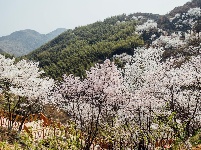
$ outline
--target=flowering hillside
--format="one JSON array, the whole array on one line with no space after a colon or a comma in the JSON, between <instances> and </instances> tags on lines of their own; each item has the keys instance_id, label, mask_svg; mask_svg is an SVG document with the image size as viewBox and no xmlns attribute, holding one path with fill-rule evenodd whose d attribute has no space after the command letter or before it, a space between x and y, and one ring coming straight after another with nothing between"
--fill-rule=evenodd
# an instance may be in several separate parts
<instances>
[{"instance_id":1,"label":"flowering hillside","mask_svg":"<svg viewBox=\"0 0 201 150\"><path fill-rule=\"evenodd\" d=\"M1 109L6 110L9 114L13 113L22 115L21 125L18 130L18 134L22 130L22 126L29 114L42 112L47 105L55 108L59 111L66 114L68 121L66 125L68 129L64 137L58 137L53 140L66 141L68 149L82 149L89 150L93 145L107 149L146 149L150 150L158 148L191 149L193 145L201 143L200 133L201 125L201 43L200 33L201 29L200 23L201 13L201 7L190 8L185 12L179 13L170 18L166 18L169 25L171 25L171 29L162 28L160 23L152 18L143 19L143 16L130 16L131 20L128 21L125 16L111 18L88 26L77 28L57 38L58 42L65 42L58 39L66 36L75 37L66 42L71 45L58 45L52 42L45 46L43 52L37 51L31 55L39 57L56 54L54 61L57 55L62 54L61 58L75 56L75 60L69 63L60 61L52 63L50 58L41 60L44 68L49 76L54 69L53 78L56 78L55 73L63 74L60 80L54 80L45 76L43 71L39 67L39 63L23 60L15 63L15 59L6 58L0 54L0 87ZM12 121L8 126L8 130L11 131L15 120L11 116L6 116ZM94 32L93 25L101 36L95 33L92 40L90 36ZM45 49L52 46L54 47L49 51L45 51ZM74 69L79 66L76 70L67 70L71 67L70 63ZM72 63L78 60L83 60L83 62ZM43 145L47 146L49 142L45 141ZM79 58L77 53L84 54ZM62 149L58 145L55 149ZM87 65L83 70L83 64ZM104 30L103 26L109 27ZM112 27L108 24L112 22ZM101 28L97 27L101 24Z\"/></svg>"}]
</instances>

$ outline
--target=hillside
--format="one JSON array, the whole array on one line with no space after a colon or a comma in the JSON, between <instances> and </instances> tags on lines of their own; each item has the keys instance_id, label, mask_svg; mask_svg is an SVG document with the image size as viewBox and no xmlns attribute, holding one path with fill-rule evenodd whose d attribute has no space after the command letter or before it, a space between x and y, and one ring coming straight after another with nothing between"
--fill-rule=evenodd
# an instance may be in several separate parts
<instances>
[{"instance_id":1,"label":"hillside","mask_svg":"<svg viewBox=\"0 0 201 150\"><path fill-rule=\"evenodd\" d=\"M178 8L180 12L175 8L175 14L160 15L147 13L137 13L126 15L113 16L102 21L68 30L39 48L24 56L14 59L0 54L0 112L1 116L0 139L0 149L71 149L75 150L106 149L135 149L152 150L161 149L184 150L197 150L201 148L201 72L201 9L198 0L193 0ZM49 34L53 36L54 32Z\"/></svg>"},{"instance_id":2,"label":"hillside","mask_svg":"<svg viewBox=\"0 0 201 150\"><path fill-rule=\"evenodd\" d=\"M201 1L199 0L191 0L191 2L188 2L182 6L179 6L170 11L170 14L169 12L168 16L173 17L177 14L180 13L178 14L183 13L185 13L191 8L201 7Z\"/></svg>"},{"instance_id":3,"label":"hillside","mask_svg":"<svg viewBox=\"0 0 201 150\"><path fill-rule=\"evenodd\" d=\"M108 18L103 21L96 22L85 26L77 27L72 30L68 30L53 40L34 51L28 55L26 57L32 60L40 61L40 67L44 68L45 72L50 76L54 78L60 77L65 73L70 74L72 73L79 76L85 76L85 70L90 68L93 64L99 62L103 62L107 58L111 58L115 54L120 54L124 52L129 54L133 54L133 49L138 46L143 45L143 42L139 36L135 34L136 20L131 17L133 16L127 16L125 14L121 15Z\"/></svg>"},{"instance_id":4,"label":"hillside","mask_svg":"<svg viewBox=\"0 0 201 150\"><path fill-rule=\"evenodd\" d=\"M20 56L27 54L37 48L49 41L51 40L66 30L61 28L59 29L55 29L57 30L50 32L52 33L45 34L41 34L33 30L28 30L30 29L25 30L17 31L7 36L0 37L0 49L1 49L5 52L11 54L11 55Z\"/></svg>"},{"instance_id":5,"label":"hillside","mask_svg":"<svg viewBox=\"0 0 201 150\"><path fill-rule=\"evenodd\" d=\"M186 16L186 18L182 17L182 15L185 15L190 9L191 8L200 8L201 6L201 1L199 0L190 0L192 1L188 2L182 6L180 6L176 7L167 14L159 17L158 21L157 19L158 27L169 32L182 31L186 32L186 31L190 29L189 24L186 24L184 20L196 19L191 17L193 16ZM183 20L183 24L182 22Z\"/></svg>"},{"instance_id":6,"label":"hillside","mask_svg":"<svg viewBox=\"0 0 201 150\"><path fill-rule=\"evenodd\" d=\"M72 30L68 30L53 40L37 49L26 56L29 59L41 62L40 63L40 66L45 70L46 74L54 78L60 78L64 74L74 74L81 77L85 75L85 70L89 69L93 64L99 62L103 62L107 58L112 58L116 54L121 54L125 52L130 55L134 53L133 49L144 44L149 45L152 43L152 36L154 36L154 40L158 38L162 35L170 35L175 32L188 32L196 29L199 33L199 26L192 25L191 23L200 19L190 12L189 11L189 15L185 15L191 8L200 7L200 1L196 0L192 0L192 1L185 4L172 10L169 14L161 16L162 15L147 13L134 13L128 15L124 14L107 18L103 21L96 22L85 26L77 27ZM140 34L136 34L136 26L148 26L147 21L151 21L156 22L156 27L152 28L152 29L140 31ZM179 16L177 13L181 12ZM177 14L176 16L173 15Z\"/></svg>"}]
</instances>

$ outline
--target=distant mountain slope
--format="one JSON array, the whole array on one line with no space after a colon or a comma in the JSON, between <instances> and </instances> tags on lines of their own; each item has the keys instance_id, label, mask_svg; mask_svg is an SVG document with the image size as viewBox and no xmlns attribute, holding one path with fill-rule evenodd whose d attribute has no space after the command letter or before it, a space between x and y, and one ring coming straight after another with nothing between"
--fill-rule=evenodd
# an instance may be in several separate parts
<instances>
[{"instance_id":1,"label":"distant mountain slope","mask_svg":"<svg viewBox=\"0 0 201 150\"><path fill-rule=\"evenodd\" d=\"M1 48L4 52L17 56L21 56L27 54L32 51L49 41L51 40L66 30L67 29L59 28L61 29L57 29L54 31L45 35L46 34L41 34L33 30L28 29L26 30L17 31L7 36L0 37L0 50Z\"/></svg>"},{"instance_id":2,"label":"distant mountain slope","mask_svg":"<svg viewBox=\"0 0 201 150\"><path fill-rule=\"evenodd\" d=\"M59 28L45 35L47 39L47 41L49 41L53 39L62 33L66 31L66 29L64 28Z\"/></svg>"},{"instance_id":3,"label":"distant mountain slope","mask_svg":"<svg viewBox=\"0 0 201 150\"><path fill-rule=\"evenodd\" d=\"M3 53L5 53L1 48L0 51L1 55Z\"/></svg>"}]
</instances>

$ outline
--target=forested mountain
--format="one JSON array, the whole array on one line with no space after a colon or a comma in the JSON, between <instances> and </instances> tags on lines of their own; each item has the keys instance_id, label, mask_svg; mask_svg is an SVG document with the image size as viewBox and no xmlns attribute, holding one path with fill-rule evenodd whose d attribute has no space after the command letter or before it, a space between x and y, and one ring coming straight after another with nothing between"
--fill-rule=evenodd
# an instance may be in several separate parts
<instances>
[{"instance_id":1,"label":"forested mountain","mask_svg":"<svg viewBox=\"0 0 201 150\"><path fill-rule=\"evenodd\" d=\"M57 30L50 32L52 33L45 34L41 34L33 30L28 29L26 30L17 31L7 36L0 37L0 49L1 49L5 52L11 54L11 55L20 56L27 54L37 48L54 38L66 30L66 29L61 28L59 29L55 29Z\"/></svg>"},{"instance_id":2,"label":"forested mountain","mask_svg":"<svg viewBox=\"0 0 201 150\"><path fill-rule=\"evenodd\" d=\"M152 41L158 38L162 35L170 35L175 32L179 32L179 34L183 34L179 31L185 32L196 29L196 25L192 25L191 22L195 20L199 20L199 18L196 18L192 11L187 14L189 15L185 15L189 10L191 8L200 7L200 0L193 0L187 3L183 6L176 8L166 15L162 15L147 13L134 13L128 15L124 14L107 18L103 21L99 21L85 26L77 27L72 30L68 30L53 40L37 49L26 56L29 59L41 62L40 63L40 66L45 70L46 74L54 78L60 78L64 73L71 74L71 73L81 77L85 75L85 70L89 69L93 64L99 62L103 62L107 58L112 58L113 55L118 54L126 53L132 55L134 52L134 48L146 44L148 47ZM146 28L149 28L149 24L154 24L151 22L156 22L154 27L147 30L142 30L139 35L136 31L136 26L146 26ZM178 12L183 12L178 15L174 16ZM197 28L199 32L199 27L197 27Z\"/></svg>"},{"instance_id":3,"label":"forested mountain","mask_svg":"<svg viewBox=\"0 0 201 150\"><path fill-rule=\"evenodd\" d=\"M131 17L127 16L124 14L122 15L108 18L103 21L96 22L85 26L77 27L72 30L68 30L45 45L34 51L27 56L27 58L38 61L40 62L40 66L44 69L46 73L54 78L61 77L65 73L69 74L72 73L81 76L85 76L85 70L90 68L93 64L99 62L103 62L107 58L111 58L115 54L120 54L124 52L129 54L133 54L133 49L138 46L143 45L143 42L139 36L135 34L136 20Z\"/></svg>"}]
</instances>

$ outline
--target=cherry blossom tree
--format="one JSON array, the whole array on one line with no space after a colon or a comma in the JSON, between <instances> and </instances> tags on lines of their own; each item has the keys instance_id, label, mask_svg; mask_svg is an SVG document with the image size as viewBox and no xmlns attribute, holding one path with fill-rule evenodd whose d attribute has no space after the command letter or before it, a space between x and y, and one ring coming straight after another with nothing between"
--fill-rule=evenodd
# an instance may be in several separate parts
<instances>
[{"instance_id":1,"label":"cherry blossom tree","mask_svg":"<svg viewBox=\"0 0 201 150\"><path fill-rule=\"evenodd\" d=\"M155 69L154 72L151 70L145 73L143 77L144 81L140 89L135 91L134 97L135 101L130 103L133 106L138 106L142 109L145 114L150 115L150 107L152 113L162 119L163 119L164 123L172 129L176 137L182 140L187 140L190 135L195 133L200 127L200 121L201 117L200 108L201 105L200 100L201 90L200 92L201 75L200 77L201 68L200 64L201 62L200 55L196 56L192 56L189 60L181 57L179 58L171 58L165 62L161 62ZM170 121L166 120L174 113L172 120ZM148 120L142 118L141 121L145 122ZM153 117L152 115L148 117ZM143 117L142 115L139 117Z\"/></svg>"},{"instance_id":2,"label":"cherry blossom tree","mask_svg":"<svg viewBox=\"0 0 201 150\"><path fill-rule=\"evenodd\" d=\"M133 95L133 99L126 108L124 112L127 120L133 128L137 126L136 132L142 130L148 138L149 131L153 123L157 124L163 120L165 126L172 129L175 134L178 138L184 138L181 140L186 140L193 132L200 128L200 92L200 58L199 47L185 46L186 42L179 39L177 35L173 34L170 37L162 36L151 44L150 48L137 48L133 57L128 59L129 60L125 67L124 74L124 84ZM171 47L178 48L182 46L186 48L182 49L188 52L197 51L192 57L184 57L181 55L174 58L168 58L164 61L163 56L165 45L161 44L161 39L166 44L168 43ZM167 120L173 115L173 120ZM188 38L192 38L193 34Z\"/></svg>"},{"instance_id":3,"label":"cherry blossom tree","mask_svg":"<svg viewBox=\"0 0 201 150\"><path fill-rule=\"evenodd\" d=\"M35 113L41 112L44 105L44 104L48 103L48 99L51 93L50 92L53 88L54 84L54 80L48 78L42 77L43 71L40 71L39 66L38 68L38 63L33 62L24 60L18 61L20 62L14 63L15 59L12 59L6 58L2 55L0 55L0 74L1 92L4 96L4 101L7 107L7 109L10 114L14 113L20 115L24 116L23 117L19 131L21 131L24 122L29 115ZM15 121L15 117L13 117L11 121ZM12 127L12 123L9 128L11 129Z\"/></svg>"},{"instance_id":4,"label":"cherry blossom tree","mask_svg":"<svg viewBox=\"0 0 201 150\"><path fill-rule=\"evenodd\" d=\"M190 132L192 134L193 130L195 130L199 128L200 120L200 109L199 109L201 104L200 101L200 93L201 95L200 86L200 74L201 68L200 64L201 58L200 60L200 55L196 56L193 56L179 67L172 68L169 72L168 76L172 77L171 78L169 85L169 93L172 93L168 96L171 96L170 106L170 110L177 113L177 119L180 119L182 123L186 124L185 130L187 135L185 136L190 136ZM197 127L194 125L198 125Z\"/></svg>"},{"instance_id":5,"label":"cherry blossom tree","mask_svg":"<svg viewBox=\"0 0 201 150\"><path fill-rule=\"evenodd\" d=\"M119 110L123 109L128 105L131 98L131 94L127 90L123 84L123 80L121 72L117 68L114 63L109 60L105 60L103 64L97 64L88 71L86 72L87 76L82 82L79 78L72 75L68 76L64 75L64 80L55 92L55 103L59 105L59 107L67 111L74 120L83 131L88 135L86 139L86 147L88 148L92 143L94 139L97 135L101 127L103 128L103 125L107 123L111 125L113 124L113 119L118 116Z\"/></svg>"},{"instance_id":6,"label":"cherry blossom tree","mask_svg":"<svg viewBox=\"0 0 201 150\"><path fill-rule=\"evenodd\" d=\"M135 90L139 90L143 85L145 79L143 79L143 78L148 71L154 71L159 65L162 55L164 51L162 47L156 48L151 47L147 49L147 48L142 47L134 50L135 53L134 54L130 62L125 65L124 74L124 85L128 88L130 92L135 93Z\"/></svg>"}]
</instances>

